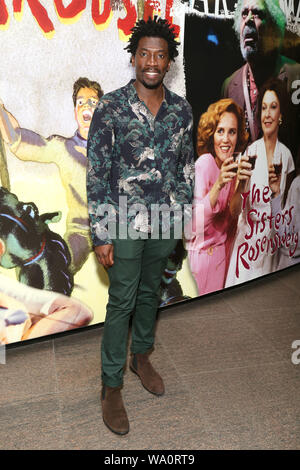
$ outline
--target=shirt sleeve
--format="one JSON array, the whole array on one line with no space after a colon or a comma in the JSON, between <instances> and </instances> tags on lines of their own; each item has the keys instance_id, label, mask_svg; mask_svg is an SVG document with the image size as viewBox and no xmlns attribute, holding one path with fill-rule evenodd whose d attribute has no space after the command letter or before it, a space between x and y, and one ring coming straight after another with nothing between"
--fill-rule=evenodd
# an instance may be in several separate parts
<instances>
[{"instance_id":1,"label":"shirt sleeve","mask_svg":"<svg viewBox=\"0 0 300 470\"><path fill-rule=\"evenodd\" d=\"M221 190L215 205L212 207L210 199L210 191L218 177L218 170L216 171L212 156L208 154L199 157L195 166L195 183L194 196L192 208L192 222L187 227L188 239L192 239L197 236L198 237L205 232L211 225L217 214L226 211L227 216L230 217L230 212L228 208L228 204L230 189L227 185L223 188Z\"/></svg>"},{"instance_id":2,"label":"shirt sleeve","mask_svg":"<svg viewBox=\"0 0 300 470\"><path fill-rule=\"evenodd\" d=\"M188 122L183 132L182 137L181 149L177 166L177 177L175 193L174 195L175 203L180 205L181 209L186 205L190 205L193 199L194 183L194 157L193 134L193 120L191 108L189 106L188 111Z\"/></svg>"},{"instance_id":3,"label":"shirt sleeve","mask_svg":"<svg viewBox=\"0 0 300 470\"><path fill-rule=\"evenodd\" d=\"M195 181L194 194L192 208L192 219L186 227L187 238L192 239L196 236L198 236L204 232L206 226L209 225L213 216L220 209L218 201L214 209L211 206L209 192L212 186L212 170L210 162L206 156L202 156L198 158L195 167Z\"/></svg>"},{"instance_id":4,"label":"shirt sleeve","mask_svg":"<svg viewBox=\"0 0 300 470\"><path fill-rule=\"evenodd\" d=\"M293 159L291 152L289 152L287 166L287 172L288 174L294 171L295 169L295 167Z\"/></svg>"},{"instance_id":5,"label":"shirt sleeve","mask_svg":"<svg viewBox=\"0 0 300 470\"><path fill-rule=\"evenodd\" d=\"M11 152L20 160L29 161L33 161L45 163L55 163L60 164L61 160L65 157L65 138L58 136L52 136L49 138L45 138L33 131L21 128L18 131L18 138L10 147Z\"/></svg>"},{"instance_id":6,"label":"shirt sleeve","mask_svg":"<svg viewBox=\"0 0 300 470\"><path fill-rule=\"evenodd\" d=\"M94 246L104 245L113 243L109 232L109 225L110 217L114 211L111 201L111 186L110 179L112 160L114 133L113 114L111 101L107 99L102 99L99 103L94 113L89 131L87 146L87 156L88 160L87 177L87 191L88 209L90 221L91 236Z\"/></svg>"},{"instance_id":7,"label":"shirt sleeve","mask_svg":"<svg viewBox=\"0 0 300 470\"><path fill-rule=\"evenodd\" d=\"M216 204L212 207L210 199L210 191L218 177L218 173L215 172L213 168L212 161L213 157L209 158L203 156L199 158L196 173L196 180L194 196L194 202L193 207L199 205L203 205L204 208L205 224L209 225L216 214L220 212L224 211L227 205L227 198L224 193L225 193L225 188L221 189Z\"/></svg>"}]
</instances>

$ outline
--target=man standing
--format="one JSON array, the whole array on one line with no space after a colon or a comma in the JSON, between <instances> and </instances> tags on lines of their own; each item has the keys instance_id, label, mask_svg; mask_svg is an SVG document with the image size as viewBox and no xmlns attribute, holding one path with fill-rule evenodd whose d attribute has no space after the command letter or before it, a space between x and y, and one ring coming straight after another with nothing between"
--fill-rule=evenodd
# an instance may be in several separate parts
<instances>
[{"instance_id":1,"label":"man standing","mask_svg":"<svg viewBox=\"0 0 300 470\"><path fill-rule=\"evenodd\" d=\"M68 245L71 256L70 270L74 275L81 269L93 247L90 239L86 195L86 170L87 162L86 155L87 137L93 113L97 104L103 93L100 84L85 77L81 77L73 84L73 93L74 113L78 128L72 137L64 137L56 134L46 138L30 130L21 128L15 117L7 111L2 103L0 103L0 133L13 154L20 160L44 163L55 163L59 170L62 183L65 189L68 209L64 238Z\"/></svg>"},{"instance_id":2,"label":"man standing","mask_svg":"<svg viewBox=\"0 0 300 470\"><path fill-rule=\"evenodd\" d=\"M163 84L163 80L178 52L173 28L163 19L148 19L139 21L134 28L127 49L131 56L131 62L137 77L123 87L104 96L100 101L93 116L88 139L88 158L87 191L92 238L97 259L107 270L110 282L109 295L102 344L102 386L101 399L104 422L110 430L118 434L126 434L129 430L129 424L121 393L126 355L129 320L133 313L130 369L139 376L144 387L150 392L158 396L164 393L163 380L148 361L154 345L154 332L158 301L158 291L167 259L177 243L174 234L175 215L172 219L170 237L165 236L166 224L161 222L158 237L149 216L153 208L163 207L166 214L190 204L193 196L193 171L192 116L190 105L182 98L168 90ZM116 234L109 221L115 213L118 220ZM125 217L120 203L121 199L126 201L128 209ZM103 206L109 211L108 218L103 217Z\"/></svg>"},{"instance_id":3,"label":"man standing","mask_svg":"<svg viewBox=\"0 0 300 470\"><path fill-rule=\"evenodd\" d=\"M225 81L222 88L222 98L232 98L245 112L247 126L251 141L255 141L259 133L259 121L260 117L256 115L257 101L259 88L271 77L277 77L285 82L289 93L293 93L296 80L300 80L300 65L294 61L280 54L282 46L286 21L285 16L279 5L278 0L239 0L235 11L234 28L239 39L242 56L246 63L229 77ZM295 113L299 124L299 106L293 105L294 116L290 118L290 135L296 135L296 124ZM291 150L296 155L298 138L297 142L293 142Z\"/></svg>"}]
</instances>

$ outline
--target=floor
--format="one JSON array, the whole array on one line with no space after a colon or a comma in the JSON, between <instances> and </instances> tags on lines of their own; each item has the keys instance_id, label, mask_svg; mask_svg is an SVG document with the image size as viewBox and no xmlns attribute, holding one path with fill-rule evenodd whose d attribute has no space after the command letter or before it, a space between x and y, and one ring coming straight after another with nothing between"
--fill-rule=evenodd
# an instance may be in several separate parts
<instances>
[{"instance_id":1,"label":"floor","mask_svg":"<svg viewBox=\"0 0 300 470\"><path fill-rule=\"evenodd\" d=\"M143 389L137 377L127 367L123 395L131 426L129 434L120 437L110 432L102 422L99 397L100 385L99 350L103 328L91 329L11 348L6 352L6 365L1 365L0 404L0 449L7 449L119 450L142 449L190 450L201 449L300 449L300 342L297 350L292 348L292 343L300 338L300 265L239 287L164 309L158 317L156 349L152 355L153 363L165 378L166 394L162 397L153 396Z\"/></svg>"}]
</instances>

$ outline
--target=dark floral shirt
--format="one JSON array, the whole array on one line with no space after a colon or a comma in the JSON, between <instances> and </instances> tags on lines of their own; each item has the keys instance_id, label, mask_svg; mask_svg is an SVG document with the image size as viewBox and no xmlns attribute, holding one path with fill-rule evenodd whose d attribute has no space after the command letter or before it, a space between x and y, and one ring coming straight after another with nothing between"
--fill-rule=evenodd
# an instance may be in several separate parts
<instances>
[{"instance_id":1,"label":"dark floral shirt","mask_svg":"<svg viewBox=\"0 0 300 470\"><path fill-rule=\"evenodd\" d=\"M165 97L155 118L138 96L132 80L125 86L102 97L94 113L89 132L87 151L88 162L87 183L87 194L92 238L95 246L110 243L112 238L108 222L116 214L120 214L120 201L126 200L128 210L126 213L127 223L133 223L135 229L145 232L151 231L150 210L156 205L183 209L184 205L190 205L193 197L194 165L194 154L192 132L193 121L191 108L187 101L164 87ZM129 211L133 207L141 207L140 211Z\"/></svg>"}]
</instances>

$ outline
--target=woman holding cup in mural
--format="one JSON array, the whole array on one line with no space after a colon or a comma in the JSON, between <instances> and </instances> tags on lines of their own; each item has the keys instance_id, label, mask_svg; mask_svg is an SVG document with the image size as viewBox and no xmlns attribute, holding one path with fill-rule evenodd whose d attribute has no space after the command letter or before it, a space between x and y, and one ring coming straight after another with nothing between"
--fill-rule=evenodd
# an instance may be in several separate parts
<instances>
[{"instance_id":1,"label":"woman holding cup in mural","mask_svg":"<svg viewBox=\"0 0 300 470\"><path fill-rule=\"evenodd\" d=\"M201 116L198 128L197 139L197 152L198 156L195 166L195 185L192 222L186 228L185 233L187 241L186 245L191 271L197 283L199 296L224 288L226 269L226 254L232 228L235 227L235 221L231 215L231 200L235 190L238 162L234 160L234 153L243 151L248 136L245 130L245 122L243 112L232 99L223 99L210 105L206 113Z\"/></svg>"},{"instance_id":2,"label":"woman holding cup in mural","mask_svg":"<svg viewBox=\"0 0 300 470\"><path fill-rule=\"evenodd\" d=\"M238 175L239 181L232 205L236 214L240 213L235 241L233 247L226 282L226 287L246 281L269 273L277 269L278 241L275 234L278 229L272 210L271 200L279 191L283 201L291 182L294 170L294 163L290 150L278 139L287 119L287 104L286 93L283 82L278 79L272 79L265 83L259 93L258 106L261 128L263 136L248 147L239 164ZM251 171L249 172L246 164L252 157L253 162Z\"/></svg>"},{"instance_id":3,"label":"woman holding cup in mural","mask_svg":"<svg viewBox=\"0 0 300 470\"><path fill-rule=\"evenodd\" d=\"M272 185L280 181L280 192L284 202L294 175L295 166L291 152L282 142L287 138L288 127L288 97L284 83L277 78L273 78L265 83L260 92L258 103L258 112L260 116L263 137L256 142L265 149L269 174L269 185L273 194Z\"/></svg>"}]
</instances>

